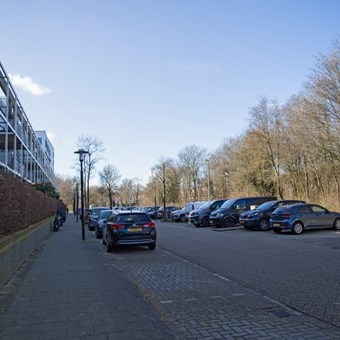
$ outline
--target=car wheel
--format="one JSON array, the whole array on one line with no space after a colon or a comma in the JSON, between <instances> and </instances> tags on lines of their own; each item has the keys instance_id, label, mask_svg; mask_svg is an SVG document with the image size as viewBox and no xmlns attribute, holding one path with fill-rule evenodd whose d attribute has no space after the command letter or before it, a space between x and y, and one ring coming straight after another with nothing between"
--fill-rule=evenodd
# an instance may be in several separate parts
<instances>
[{"instance_id":1,"label":"car wheel","mask_svg":"<svg viewBox=\"0 0 340 340\"><path fill-rule=\"evenodd\" d=\"M340 218L337 218L334 222L334 223L333 226L334 224L334 229L340 231Z\"/></svg>"},{"instance_id":2,"label":"car wheel","mask_svg":"<svg viewBox=\"0 0 340 340\"><path fill-rule=\"evenodd\" d=\"M148 244L148 249L151 250L155 250L156 248L156 243L154 243L149 245Z\"/></svg>"},{"instance_id":3,"label":"car wheel","mask_svg":"<svg viewBox=\"0 0 340 340\"><path fill-rule=\"evenodd\" d=\"M180 220L183 224L186 220L186 219L185 215L181 215L180 218Z\"/></svg>"},{"instance_id":4,"label":"car wheel","mask_svg":"<svg viewBox=\"0 0 340 340\"><path fill-rule=\"evenodd\" d=\"M275 228L272 230L276 233L281 233L282 230L279 228Z\"/></svg>"},{"instance_id":5,"label":"car wheel","mask_svg":"<svg viewBox=\"0 0 340 340\"><path fill-rule=\"evenodd\" d=\"M231 217L227 218L223 221L223 225L226 229L227 228L235 227L236 223L234 219Z\"/></svg>"},{"instance_id":6,"label":"car wheel","mask_svg":"<svg viewBox=\"0 0 340 340\"><path fill-rule=\"evenodd\" d=\"M303 224L301 222L298 222L294 223L294 224L292 228L292 232L297 235L301 234L303 232L304 228Z\"/></svg>"},{"instance_id":7,"label":"car wheel","mask_svg":"<svg viewBox=\"0 0 340 340\"><path fill-rule=\"evenodd\" d=\"M270 225L269 224L269 220L264 218L262 219L258 222L258 226L261 231L266 231L268 230Z\"/></svg>"},{"instance_id":8,"label":"car wheel","mask_svg":"<svg viewBox=\"0 0 340 340\"><path fill-rule=\"evenodd\" d=\"M205 217L203 218L201 223L203 227L205 227L209 226L209 218L207 217Z\"/></svg>"},{"instance_id":9,"label":"car wheel","mask_svg":"<svg viewBox=\"0 0 340 340\"><path fill-rule=\"evenodd\" d=\"M108 253L112 251L113 247L110 245L108 241L106 241L106 250Z\"/></svg>"}]
</instances>

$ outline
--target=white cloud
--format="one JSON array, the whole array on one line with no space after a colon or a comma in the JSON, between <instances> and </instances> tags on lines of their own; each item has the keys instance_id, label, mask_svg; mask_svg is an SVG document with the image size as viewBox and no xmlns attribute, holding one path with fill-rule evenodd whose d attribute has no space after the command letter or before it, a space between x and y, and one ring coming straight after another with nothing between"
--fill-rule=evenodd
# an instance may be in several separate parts
<instances>
[{"instance_id":1,"label":"white cloud","mask_svg":"<svg viewBox=\"0 0 340 340\"><path fill-rule=\"evenodd\" d=\"M21 75L17 74L9 74L10 79L12 84L21 88L25 91L30 93L35 96L40 96L51 92L50 88L45 87L34 82L31 77L27 76L23 77Z\"/></svg>"}]
</instances>

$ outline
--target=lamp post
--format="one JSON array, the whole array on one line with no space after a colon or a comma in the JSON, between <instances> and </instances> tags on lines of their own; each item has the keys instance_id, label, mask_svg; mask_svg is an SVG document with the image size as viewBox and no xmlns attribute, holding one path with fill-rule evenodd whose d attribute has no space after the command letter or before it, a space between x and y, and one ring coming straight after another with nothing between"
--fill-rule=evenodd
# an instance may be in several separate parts
<instances>
[{"instance_id":1,"label":"lamp post","mask_svg":"<svg viewBox=\"0 0 340 340\"><path fill-rule=\"evenodd\" d=\"M78 223L79 211L79 185L77 181L76 183L76 220Z\"/></svg>"},{"instance_id":2,"label":"lamp post","mask_svg":"<svg viewBox=\"0 0 340 340\"><path fill-rule=\"evenodd\" d=\"M207 167L208 183L208 201L210 201L210 170L209 163L209 159L205 159L206 164L207 162Z\"/></svg>"},{"instance_id":3,"label":"lamp post","mask_svg":"<svg viewBox=\"0 0 340 340\"><path fill-rule=\"evenodd\" d=\"M81 210L82 230L82 240L85 240L85 225L84 206L84 195L83 190L83 162L85 158L85 156L88 152L83 149L80 149L74 152L74 153L79 155L80 167L80 177L81 197Z\"/></svg>"},{"instance_id":4,"label":"lamp post","mask_svg":"<svg viewBox=\"0 0 340 340\"><path fill-rule=\"evenodd\" d=\"M166 191L165 174L165 164L163 163L162 165L163 179L162 178L163 184L163 221L165 222L167 221L166 206Z\"/></svg>"}]
</instances>

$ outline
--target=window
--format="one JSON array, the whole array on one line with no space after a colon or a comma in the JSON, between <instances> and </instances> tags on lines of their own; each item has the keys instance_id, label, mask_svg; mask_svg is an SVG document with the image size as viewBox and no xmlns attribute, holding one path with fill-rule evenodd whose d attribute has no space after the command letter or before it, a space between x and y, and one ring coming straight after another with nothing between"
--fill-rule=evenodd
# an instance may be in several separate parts
<instances>
[{"instance_id":1,"label":"window","mask_svg":"<svg viewBox=\"0 0 340 340\"><path fill-rule=\"evenodd\" d=\"M300 213L307 213L311 212L310 207L308 206L301 206L297 207L297 212Z\"/></svg>"},{"instance_id":2,"label":"window","mask_svg":"<svg viewBox=\"0 0 340 340\"><path fill-rule=\"evenodd\" d=\"M244 199L240 199L242 200L238 200L236 201L234 206L236 210L246 209L246 204Z\"/></svg>"},{"instance_id":3,"label":"window","mask_svg":"<svg viewBox=\"0 0 340 340\"><path fill-rule=\"evenodd\" d=\"M326 213L327 211L327 210L319 206L315 205L314 205L312 206L311 207L312 211L318 213Z\"/></svg>"}]
</instances>

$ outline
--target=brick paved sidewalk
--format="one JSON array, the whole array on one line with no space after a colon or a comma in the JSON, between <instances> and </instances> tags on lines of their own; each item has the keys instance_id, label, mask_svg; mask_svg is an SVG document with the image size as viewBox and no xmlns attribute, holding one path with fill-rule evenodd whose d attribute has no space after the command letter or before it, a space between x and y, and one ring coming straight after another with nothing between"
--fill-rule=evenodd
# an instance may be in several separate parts
<instances>
[{"instance_id":1,"label":"brick paved sidewalk","mask_svg":"<svg viewBox=\"0 0 340 340\"><path fill-rule=\"evenodd\" d=\"M59 232L51 234L43 244L0 291L0 340L15 339L126 339L176 339L167 326L159 317L138 289L116 268L112 259L103 249L99 251L97 240L86 231L86 241L81 241L81 225L72 215L68 215L68 220Z\"/></svg>"}]
</instances>

